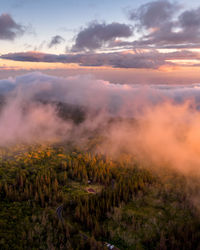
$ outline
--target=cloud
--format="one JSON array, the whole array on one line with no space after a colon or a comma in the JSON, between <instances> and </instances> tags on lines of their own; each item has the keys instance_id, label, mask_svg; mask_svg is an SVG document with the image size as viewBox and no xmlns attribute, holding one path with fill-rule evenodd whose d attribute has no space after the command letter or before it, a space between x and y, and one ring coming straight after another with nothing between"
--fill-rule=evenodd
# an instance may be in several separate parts
<instances>
[{"instance_id":1,"label":"cloud","mask_svg":"<svg viewBox=\"0 0 200 250\"><path fill-rule=\"evenodd\" d=\"M157 1L153 1L142 5L137 9L136 10L132 10L129 12L129 16L130 20L133 20L138 22L140 27L144 27L148 29L151 28L157 28L157 27L162 25L170 20L174 13L179 9L179 5L176 4L169 1L163 0L159 0Z\"/></svg>"},{"instance_id":2,"label":"cloud","mask_svg":"<svg viewBox=\"0 0 200 250\"><path fill-rule=\"evenodd\" d=\"M72 48L72 51L77 51L92 50L100 48L108 42L120 37L130 37L132 34L132 28L130 25L114 22L110 24L109 24L93 22L90 25L79 32L76 37L75 43Z\"/></svg>"},{"instance_id":3,"label":"cloud","mask_svg":"<svg viewBox=\"0 0 200 250\"><path fill-rule=\"evenodd\" d=\"M190 28L198 30L200 29L200 8L198 8L196 9L184 11L179 17L179 21L182 28L183 26L183 29L192 29Z\"/></svg>"},{"instance_id":4,"label":"cloud","mask_svg":"<svg viewBox=\"0 0 200 250\"><path fill-rule=\"evenodd\" d=\"M55 46L60 44L66 40L62 37L58 35L54 36L53 36L48 46L50 47L48 48L51 48Z\"/></svg>"},{"instance_id":5,"label":"cloud","mask_svg":"<svg viewBox=\"0 0 200 250\"><path fill-rule=\"evenodd\" d=\"M23 34L24 30L23 26L19 24L17 24L9 14L2 14L0 17L0 39L5 40L13 40L18 36L22 34Z\"/></svg>"},{"instance_id":6,"label":"cloud","mask_svg":"<svg viewBox=\"0 0 200 250\"><path fill-rule=\"evenodd\" d=\"M27 52L13 53L2 55L1 58L11 60L18 61L41 62L48 62L53 63L57 62L64 63L76 63L82 66L100 67L101 66L110 66L114 68L143 68L156 69L163 65L167 65L172 64L165 61L165 57L158 52L154 50L147 52L143 52L138 50L133 53L116 52L110 53L98 53L76 54L63 54L59 55L42 53L38 52Z\"/></svg>"}]
</instances>

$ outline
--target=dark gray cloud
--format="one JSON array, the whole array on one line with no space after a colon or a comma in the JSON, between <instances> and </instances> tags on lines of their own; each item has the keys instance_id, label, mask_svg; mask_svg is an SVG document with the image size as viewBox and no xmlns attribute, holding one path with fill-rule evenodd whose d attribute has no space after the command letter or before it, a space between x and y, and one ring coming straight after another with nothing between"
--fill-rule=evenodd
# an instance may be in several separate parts
<instances>
[{"instance_id":1,"label":"dark gray cloud","mask_svg":"<svg viewBox=\"0 0 200 250\"><path fill-rule=\"evenodd\" d=\"M23 29L22 25L16 23L13 19L9 14L3 14L1 15L0 16L0 39L5 40L14 40L16 37L24 32L24 27Z\"/></svg>"},{"instance_id":2,"label":"dark gray cloud","mask_svg":"<svg viewBox=\"0 0 200 250\"><path fill-rule=\"evenodd\" d=\"M50 48L54 47L55 46L60 44L65 41L65 39L59 35L55 35L57 36L53 36L48 46Z\"/></svg>"},{"instance_id":3,"label":"dark gray cloud","mask_svg":"<svg viewBox=\"0 0 200 250\"><path fill-rule=\"evenodd\" d=\"M179 17L179 22L181 26L184 30L187 29L195 29L199 30L200 28L200 8L196 8L198 9L188 10L183 12Z\"/></svg>"},{"instance_id":4,"label":"dark gray cloud","mask_svg":"<svg viewBox=\"0 0 200 250\"><path fill-rule=\"evenodd\" d=\"M144 27L147 28L152 28L157 27L170 20L174 13L179 9L179 5L176 4L166 0L160 0L156 1L153 1L142 5L137 9L135 11L135 9L129 12L129 16L130 20L133 20L139 22L139 25Z\"/></svg>"},{"instance_id":5,"label":"dark gray cloud","mask_svg":"<svg viewBox=\"0 0 200 250\"><path fill-rule=\"evenodd\" d=\"M93 49L96 49L101 48L105 43L110 41L119 37L130 37L132 34L132 28L130 25L114 22L110 24L100 23L93 22L87 27L82 30L77 34L74 46L72 47L72 51L95 50Z\"/></svg>"}]
</instances>

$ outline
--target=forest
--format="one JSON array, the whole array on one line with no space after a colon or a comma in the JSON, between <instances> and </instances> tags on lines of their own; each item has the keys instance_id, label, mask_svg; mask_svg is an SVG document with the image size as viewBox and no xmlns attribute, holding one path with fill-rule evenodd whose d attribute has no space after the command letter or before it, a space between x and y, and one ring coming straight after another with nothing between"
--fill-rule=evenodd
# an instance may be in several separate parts
<instances>
[{"instance_id":1,"label":"forest","mask_svg":"<svg viewBox=\"0 0 200 250\"><path fill-rule=\"evenodd\" d=\"M9 148L1 148L0 181L0 249L104 249L200 249L200 220L198 208L190 197L199 189L198 185L190 187L185 176L170 170L161 174L145 167L130 155L124 155L114 159L105 155L73 147L67 147L63 144L48 145L20 145ZM195 177L191 177L193 183L197 183Z\"/></svg>"}]
</instances>

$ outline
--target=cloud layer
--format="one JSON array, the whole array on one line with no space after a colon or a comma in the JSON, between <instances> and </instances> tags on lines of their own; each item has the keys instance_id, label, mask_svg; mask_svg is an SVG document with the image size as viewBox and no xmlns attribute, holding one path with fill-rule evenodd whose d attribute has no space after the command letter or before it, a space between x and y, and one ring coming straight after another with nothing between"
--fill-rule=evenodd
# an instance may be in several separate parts
<instances>
[{"instance_id":1,"label":"cloud layer","mask_svg":"<svg viewBox=\"0 0 200 250\"><path fill-rule=\"evenodd\" d=\"M131 116L140 115L139 111L148 107L158 106L165 102L169 102L177 105L185 103L189 103L191 108L199 109L200 101L200 84L192 85L172 85L174 86L166 85L133 85L113 84L107 81L102 80L98 80L89 75L73 76L65 78L49 76L38 72L35 72L17 77L3 80L0 80L0 94L6 97L8 101L18 100L22 103L27 102L34 102L38 100L52 102L62 102L74 105L83 106L88 110L103 110L113 115L111 111L113 110L115 114L127 116Z\"/></svg>"},{"instance_id":2,"label":"cloud layer","mask_svg":"<svg viewBox=\"0 0 200 250\"><path fill-rule=\"evenodd\" d=\"M163 53L159 52L154 49L145 51L143 50L134 50L126 52L97 53L65 54L58 55L54 54L50 54L37 52L26 52L12 53L6 54L1 56L2 59L6 59L16 61L40 62L59 63L75 63L81 66L89 66L93 67L102 66L110 66L114 68L135 68L154 69L158 69L162 66L175 66L179 64L171 61L174 60L185 60L192 59L197 61L193 63L194 67L200 59L200 55L198 52L194 52L185 50L173 52Z\"/></svg>"}]
</instances>

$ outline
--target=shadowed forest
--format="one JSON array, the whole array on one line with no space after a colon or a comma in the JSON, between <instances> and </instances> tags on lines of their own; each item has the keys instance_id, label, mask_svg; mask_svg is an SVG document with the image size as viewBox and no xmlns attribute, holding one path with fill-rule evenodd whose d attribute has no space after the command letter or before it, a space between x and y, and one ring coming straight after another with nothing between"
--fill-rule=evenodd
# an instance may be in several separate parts
<instances>
[{"instance_id":1,"label":"shadowed forest","mask_svg":"<svg viewBox=\"0 0 200 250\"><path fill-rule=\"evenodd\" d=\"M21 145L8 149L1 149L0 186L1 207L0 212L0 249L7 249L143 249L198 249L200 236L200 224L199 211L192 198L199 187L194 185L196 177L191 177L192 186L188 183L188 179L172 170L166 171L161 175L153 171L145 170L142 165L130 156L123 155L116 160L97 154L75 148L71 149L62 145L39 145L29 146Z\"/></svg>"}]
</instances>

